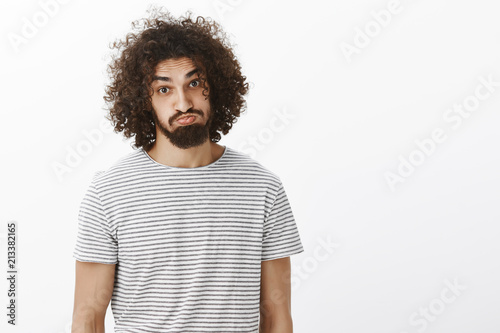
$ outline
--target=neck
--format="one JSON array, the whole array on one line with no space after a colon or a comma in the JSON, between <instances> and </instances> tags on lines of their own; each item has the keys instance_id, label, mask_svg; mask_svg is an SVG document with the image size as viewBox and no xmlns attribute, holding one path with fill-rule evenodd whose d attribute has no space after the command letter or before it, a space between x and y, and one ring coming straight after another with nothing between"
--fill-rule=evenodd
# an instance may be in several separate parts
<instances>
[{"instance_id":1,"label":"neck","mask_svg":"<svg viewBox=\"0 0 500 333\"><path fill-rule=\"evenodd\" d=\"M205 141L202 145L185 149L181 149L171 144L168 140L169 139L163 140L157 138L157 140L151 149L147 152L152 159L161 164L174 167L187 168L192 168L204 166L213 163L221 157L224 151L224 147L209 140Z\"/></svg>"}]
</instances>

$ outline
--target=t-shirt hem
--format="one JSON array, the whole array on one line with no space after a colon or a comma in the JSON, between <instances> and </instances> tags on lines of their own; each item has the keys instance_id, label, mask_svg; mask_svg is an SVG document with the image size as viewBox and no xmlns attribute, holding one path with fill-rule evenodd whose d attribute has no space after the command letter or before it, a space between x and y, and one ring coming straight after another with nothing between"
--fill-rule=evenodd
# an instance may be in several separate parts
<instances>
[{"instance_id":1,"label":"t-shirt hem","mask_svg":"<svg viewBox=\"0 0 500 333\"><path fill-rule=\"evenodd\" d=\"M284 254L272 256L264 257L266 258L261 258L261 261L267 261L271 260L284 258L293 255L301 253L305 251L302 247L301 249Z\"/></svg>"},{"instance_id":2,"label":"t-shirt hem","mask_svg":"<svg viewBox=\"0 0 500 333\"><path fill-rule=\"evenodd\" d=\"M74 257L77 261L84 262L98 263L105 264L116 264L119 262L117 261L108 261L100 259L96 259L90 258L91 259L85 258L84 258L73 255L73 259Z\"/></svg>"}]
</instances>

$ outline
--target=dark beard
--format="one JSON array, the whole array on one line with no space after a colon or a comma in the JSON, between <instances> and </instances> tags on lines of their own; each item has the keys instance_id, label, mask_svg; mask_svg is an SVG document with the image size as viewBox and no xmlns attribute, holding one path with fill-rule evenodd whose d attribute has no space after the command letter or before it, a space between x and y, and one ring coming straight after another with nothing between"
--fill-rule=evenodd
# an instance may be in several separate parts
<instances>
[{"instance_id":1,"label":"dark beard","mask_svg":"<svg viewBox=\"0 0 500 333\"><path fill-rule=\"evenodd\" d=\"M155 110L152 111L155 122L157 127L163 135L168 138L173 145L177 147L182 149L186 149L198 146L204 143L209 137L209 130L211 122L213 117L211 110L209 113L209 118L205 125L198 123L194 123L189 125L181 126L177 128L172 132L168 131L159 121ZM186 112L186 113L191 114L196 114L200 116L204 116L202 111L193 109Z\"/></svg>"}]
</instances>

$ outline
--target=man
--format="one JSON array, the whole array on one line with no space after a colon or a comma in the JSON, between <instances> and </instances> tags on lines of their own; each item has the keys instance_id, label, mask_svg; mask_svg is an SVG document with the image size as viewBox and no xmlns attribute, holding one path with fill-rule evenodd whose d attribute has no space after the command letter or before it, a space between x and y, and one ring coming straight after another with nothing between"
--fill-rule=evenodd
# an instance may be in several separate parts
<instances>
[{"instance_id":1,"label":"man","mask_svg":"<svg viewBox=\"0 0 500 333\"><path fill-rule=\"evenodd\" d=\"M227 134L245 106L244 96L249 87L219 25L202 17L192 20L190 14L175 20L169 13L157 13L156 17L146 20L138 32L115 46L123 50L110 67L113 82L107 87L105 100L111 103L109 118L114 124L116 132L123 131L126 137L135 136L135 151L121 158L105 171L98 171L93 178L82 201L78 218L78 233L74 253L76 260L75 296L72 332L104 332L104 318L110 299L117 332L292 332L290 277L290 256L304 251L283 184L278 176L247 155L229 147L219 145L220 133Z\"/></svg>"}]
</instances>

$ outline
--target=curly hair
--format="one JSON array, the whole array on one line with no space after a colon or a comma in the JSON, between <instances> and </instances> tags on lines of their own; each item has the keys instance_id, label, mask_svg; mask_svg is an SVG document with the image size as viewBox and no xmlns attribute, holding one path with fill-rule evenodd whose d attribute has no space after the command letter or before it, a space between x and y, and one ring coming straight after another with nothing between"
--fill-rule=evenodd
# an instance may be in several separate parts
<instances>
[{"instance_id":1,"label":"curly hair","mask_svg":"<svg viewBox=\"0 0 500 333\"><path fill-rule=\"evenodd\" d=\"M220 132L226 135L246 107L244 96L248 91L248 84L241 72L241 67L233 52L226 36L219 24L211 19L199 16L193 21L191 11L177 19L168 12L154 9L150 18L132 21L132 29L138 31L128 33L124 40L115 41L110 47L122 52L120 56L112 56L112 61L108 68L112 83L106 86L104 100L108 103L109 113L105 118L112 122L116 133L123 131L124 136L128 138L135 136L135 147L150 150L156 139L151 97L154 91L151 86L156 67L162 60L189 57L200 72L200 80L204 89L203 94L207 96L207 82L210 91L208 95L210 106L214 116L209 132L211 142L218 142L221 138Z\"/></svg>"}]
</instances>

